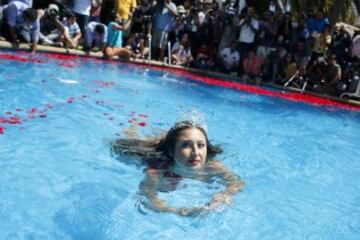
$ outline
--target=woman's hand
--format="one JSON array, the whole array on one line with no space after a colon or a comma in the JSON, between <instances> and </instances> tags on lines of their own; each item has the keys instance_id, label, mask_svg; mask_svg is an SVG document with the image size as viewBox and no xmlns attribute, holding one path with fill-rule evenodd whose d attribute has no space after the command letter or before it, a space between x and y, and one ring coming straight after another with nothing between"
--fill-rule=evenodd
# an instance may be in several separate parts
<instances>
[{"instance_id":1,"label":"woman's hand","mask_svg":"<svg viewBox=\"0 0 360 240\"><path fill-rule=\"evenodd\" d=\"M215 194L210 202L206 205L205 209L209 210L213 210L217 208L223 204L230 205L232 202L232 196L228 194L224 193L219 193Z\"/></svg>"},{"instance_id":2,"label":"woman's hand","mask_svg":"<svg viewBox=\"0 0 360 240\"><path fill-rule=\"evenodd\" d=\"M205 208L199 207L194 207L192 208L181 208L176 210L176 213L181 216L186 216L191 217L199 215L204 209Z\"/></svg>"}]
</instances>

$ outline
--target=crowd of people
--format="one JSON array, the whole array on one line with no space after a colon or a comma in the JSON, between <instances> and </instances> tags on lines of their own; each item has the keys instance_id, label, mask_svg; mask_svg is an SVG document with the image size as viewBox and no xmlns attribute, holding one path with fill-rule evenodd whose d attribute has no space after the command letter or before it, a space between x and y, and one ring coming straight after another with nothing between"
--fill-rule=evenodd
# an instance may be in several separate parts
<instances>
[{"instance_id":1,"label":"crowd of people","mask_svg":"<svg viewBox=\"0 0 360 240\"><path fill-rule=\"evenodd\" d=\"M30 43L32 52L36 51L38 44L78 49L88 52L102 52L107 59L116 56L125 62L131 58L165 61L173 64L225 73L240 77L241 81L256 84L267 82L278 84L290 84L308 90L338 96L342 93L355 91L359 80L360 40L360 32L349 33L345 27L331 23L321 9L311 12L297 13L285 12L271 1L264 12L260 12L254 6L254 0L74 0L0 0L0 35L15 46L21 42Z\"/></svg>"}]
</instances>

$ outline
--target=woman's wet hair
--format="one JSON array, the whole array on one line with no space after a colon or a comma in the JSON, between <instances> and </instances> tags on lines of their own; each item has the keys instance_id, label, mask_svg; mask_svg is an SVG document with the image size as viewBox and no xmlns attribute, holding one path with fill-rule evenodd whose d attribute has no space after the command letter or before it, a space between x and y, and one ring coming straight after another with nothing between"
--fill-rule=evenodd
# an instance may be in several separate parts
<instances>
[{"instance_id":1,"label":"woman's wet hair","mask_svg":"<svg viewBox=\"0 0 360 240\"><path fill-rule=\"evenodd\" d=\"M177 139L183 130L194 128L195 128L201 131L205 137L207 145L207 156L208 158L212 158L216 156L218 154L222 153L222 148L221 150L220 146L215 146L211 144L208 138L207 134L205 130L201 125L193 123L194 122L188 121L180 121L182 122L177 122L167 133L165 137L166 138L161 139L161 140L156 147L156 151L157 151L161 152L171 160L173 160L171 154L172 153L174 152L175 146Z\"/></svg>"},{"instance_id":2,"label":"woman's wet hair","mask_svg":"<svg viewBox=\"0 0 360 240\"><path fill-rule=\"evenodd\" d=\"M165 161L168 163L172 163L174 160L171 153L174 153L175 145L178 138L182 131L188 129L195 128L202 132L205 137L207 145L207 159L213 159L217 155L222 153L223 151L220 146L211 144L209 140L206 132L203 126L197 124L190 121L180 121L175 124L167 133L166 135L159 138L155 138L143 140L133 139L119 139L115 141L112 145L112 149L115 153L124 155L137 156L145 160L154 161Z\"/></svg>"}]
</instances>

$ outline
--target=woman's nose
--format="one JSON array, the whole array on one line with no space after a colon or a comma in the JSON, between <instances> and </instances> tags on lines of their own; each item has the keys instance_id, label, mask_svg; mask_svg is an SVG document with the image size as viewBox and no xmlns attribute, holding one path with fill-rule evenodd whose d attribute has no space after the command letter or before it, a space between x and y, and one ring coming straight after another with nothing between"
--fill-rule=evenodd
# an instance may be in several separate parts
<instances>
[{"instance_id":1,"label":"woman's nose","mask_svg":"<svg viewBox=\"0 0 360 240\"><path fill-rule=\"evenodd\" d=\"M192 154L196 156L197 156L199 152L199 148L195 145L193 145L192 150Z\"/></svg>"}]
</instances>

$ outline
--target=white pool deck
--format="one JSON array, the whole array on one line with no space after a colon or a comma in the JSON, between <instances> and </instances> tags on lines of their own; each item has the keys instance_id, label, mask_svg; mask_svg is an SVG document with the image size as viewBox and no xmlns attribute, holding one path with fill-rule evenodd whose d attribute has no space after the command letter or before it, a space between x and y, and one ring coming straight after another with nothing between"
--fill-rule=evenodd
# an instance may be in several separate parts
<instances>
[{"instance_id":1,"label":"white pool deck","mask_svg":"<svg viewBox=\"0 0 360 240\"><path fill-rule=\"evenodd\" d=\"M232 81L241 82L241 79L238 77L211 71L207 71L198 69L181 67L181 66L169 65L161 62L144 60L140 59L132 59L129 63L146 64L157 66L166 66L175 69L183 69L188 71L192 73L197 73L209 77L214 77L219 79L223 79L228 81ZM83 56L88 56L96 58L103 58L103 54L99 52L96 53L92 52L88 55L83 51L74 49L70 49L54 47L38 45L37 51L40 52L54 53L70 55ZM333 100L358 106L360 106L360 100L342 99L336 97L314 93L315 92L306 91L303 93L310 95L316 96ZM0 40L0 49L13 50L29 50L29 44L20 44L20 47L15 48L8 42ZM264 82L263 86L270 87L276 89L283 89L283 85L277 85L265 83ZM301 92L301 89L291 87L287 87L286 90L296 92Z\"/></svg>"}]
</instances>

